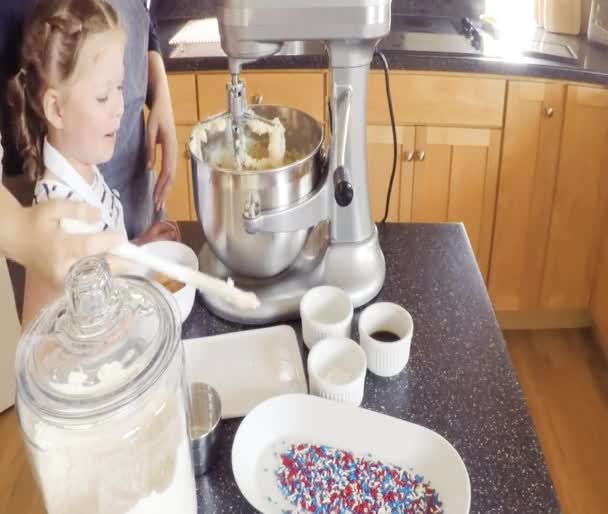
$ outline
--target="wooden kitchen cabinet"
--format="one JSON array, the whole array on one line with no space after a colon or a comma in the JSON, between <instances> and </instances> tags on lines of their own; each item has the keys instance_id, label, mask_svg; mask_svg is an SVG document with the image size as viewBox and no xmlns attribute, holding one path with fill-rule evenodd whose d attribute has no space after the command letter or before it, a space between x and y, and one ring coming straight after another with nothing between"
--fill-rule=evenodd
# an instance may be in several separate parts
<instances>
[{"instance_id":1,"label":"wooden kitchen cabinet","mask_svg":"<svg viewBox=\"0 0 608 514\"><path fill-rule=\"evenodd\" d=\"M368 184L370 203L373 220L378 223L384 216L393 160L393 140L391 127L383 126L368 126ZM387 220L388 222L410 221L411 207L411 196L413 184L413 158L415 143L415 127L397 127L397 155L396 168Z\"/></svg>"},{"instance_id":2,"label":"wooden kitchen cabinet","mask_svg":"<svg viewBox=\"0 0 608 514\"><path fill-rule=\"evenodd\" d=\"M540 301L543 307L554 310L588 310L594 281L596 277L602 239L605 233L608 202L608 174L606 168L608 161L608 90L581 86L568 86L560 156Z\"/></svg>"},{"instance_id":3,"label":"wooden kitchen cabinet","mask_svg":"<svg viewBox=\"0 0 608 514\"><path fill-rule=\"evenodd\" d=\"M496 217L489 280L489 290L495 309L500 312L530 311L539 309L541 290L555 185L564 105L565 86L560 84L537 82L512 81L509 83L496 212Z\"/></svg>"},{"instance_id":4,"label":"wooden kitchen cabinet","mask_svg":"<svg viewBox=\"0 0 608 514\"><path fill-rule=\"evenodd\" d=\"M317 71L248 71L241 74L247 88L248 103L257 103L260 99L263 104L288 106L303 110L322 122L324 121L325 105L325 72ZM200 120L226 110L226 84L230 79L230 75L225 72L211 72L197 75L197 83Z\"/></svg>"},{"instance_id":5,"label":"wooden kitchen cabinet","mask_svg":"<svg viewBox=\"0 0 608 514\"><path fill-rule=\"evenodd\" d=\"M166 202L166 211L168 219L175 221L197 220L192 193L192 184L190 155L187 147L192 129L192 125L177 125L176 128L178 144L178 154L176 176L172 188L167 197ZM156 157L155 170L157 174L161 167L162 153L159 146Z\"/></svg>"},{"instance_id":6,"label":"wooden kitchen cabinet","mask_svg":"<svg viewBox=\"0 0 608 514\"><path fill-rule=\"evenodd\" d=\"M483 127L498 128L502 127L506 85L506 80L477 76L465 76L450 74L422 74L418 72L390 71L391 96L397 125L419 125L469 127ZM370 73L368 92L368 125L380 125L390 122L386 93L384 72L375 70Z\"/></svg>"},{"instance_id":7,"label":"wooden kitchen cabinet","mask_svg":"<svg viewBox=\"0 0 608 514\"><path fill-rule=\"evenodd\" d=\"M506 81L502 79L404 72L390 72L391 93L397 126L398 158L388 221L446 222L450 221L463 222L476 255L482 274L486 279L489 265L497 183ZM381 71L371 71L369 81L368 114L368 177L372 215L376 222L383 218L392 164L393 146L384 75Z\"/></svg>"},{"instance_id":8,"label":"wooden kitchen cabinet","mask_svg":"<svg viewBox=\"0 0 608 514\"><path fill-rule=\"evenodd\" d=\"M388 221L441 222L455 221L464 223L484 279L487 275L489 261L497 182L501 131L497 129L479 129L456 127L397 127L398 158ZM368 126L368 176L372 212L375 222L383 217L393 159L392 135L390 127Z\"/></svg>"},{"instance_id":9,"label":"wooden kitchen cabinet","mask_svg":"<svg viewBox=\"0 0 608 514\"><path fill-rule=\"evenodd\" d=\"M176 126L178 145L178 155L176 175L172 188L166 200L166 210L168 218L175 221L184 221L196 219L195 212L191 205L193 205L189 155L187 151L187 145L193 125L198 121L198 105L196 83L196 75L192 73L174 73L168 75L168 80ZM157 175L161 167L162 155L161 148L157 146L155 170Z\"/></svg>"},{"instance_id":10,"label":"wooden kitchen cabinet","mask_svg":"<svg viewBox=\"0 0 608 514\"><path fill-rule=\"evenodd\" d=\"M605 233L603 237L603 243L600 256L600 262L597 272L594 289L592 294L591 311L598 340L605 354L608 358L608 234ZM606 217L602 220L606 223Z\"/></svg>"},{"instance_id":11,"label":"wooden kitchen cabinet","mask_svg":"<svg viewBox=\"0 0 608 514\"><path fill-rule=\"evenodd\" d=\"M171 95L172 104L176 125L181 125L194 124L199 120L196 81L196 75L193 73L175 73L168 75L168 82Z\"/></svg>"},{"instance_id":12,"label":"wooden kitchen cabinet","mask_svg":"<svg viewBox=\"0 0 608 514\"><path fill-rule=\"evenodd\" d=\"M172 219L196 220L197 218L194 206L191 166L191 160L188 145L192 128L190 125L177 127L178 147L178 160L177 173L180 178L179 184L175 185L172 197L168 203L168 209L177 215Z\"/></svg>"},{"instance_id":13,"label":"wooden kitchen cabinet","mask_svg":"<svg viewBox=\"0 0 608 514\"><path fill-rule=\"evenodd\" d=\"M499 129L478 129L454 127L417 127L413 172L413 183L411 205L411 222L463 222L483 276L487 277L490 253L498 172L501 133Z\"/></svg>"}]
</instances>

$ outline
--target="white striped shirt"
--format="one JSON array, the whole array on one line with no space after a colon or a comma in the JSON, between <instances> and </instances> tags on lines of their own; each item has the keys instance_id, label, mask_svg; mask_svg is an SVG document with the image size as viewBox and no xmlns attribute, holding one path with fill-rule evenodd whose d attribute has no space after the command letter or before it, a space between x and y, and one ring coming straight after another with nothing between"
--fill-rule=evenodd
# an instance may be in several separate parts
<instances>
[{"instance_id":1,"label":"white striped shirt","mask_svg":"<svg viewBox=\"0 0 608 514\"><path fill-rule=\"evenodd\" d=\"M116 230L126 233L124 222L122 205L120 201L118 192L110 189L97 167L93 165L94 175L92 183L88 184L62 155L45 140L44 153L44 162L47 169L43 177L36 182L34 193L34 204L56 199L64 199L88 203L100 209L104 225L104 230Z\"/></svg>"}]
</instances>

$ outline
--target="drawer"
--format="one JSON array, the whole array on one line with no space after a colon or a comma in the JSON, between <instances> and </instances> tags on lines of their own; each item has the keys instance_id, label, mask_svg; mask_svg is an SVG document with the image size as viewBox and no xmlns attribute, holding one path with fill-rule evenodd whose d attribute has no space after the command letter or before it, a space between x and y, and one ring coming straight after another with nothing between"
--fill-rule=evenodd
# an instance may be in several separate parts
<instances>
[{"instance_id":1,"label":"drawer","mask_svg":"<svg viewBox=\"0 0 608 514\"><path fill-rule=\"evenodd\" d=\"M501 127L503 123L503 112L505 100L506 80L488 78L453 76L408 74L391 71L390 80L393 107L397 124L434 125L455 125L459 127ZM385 81L383 72L372 71L369 76L368 124L389 124L390 120L386 95Z\"/></svg>"},{"instance_id":2,"label":"drawer","mask_svg":"<svg viewBox=\"0 0 608 514\"><path fill-rule=\"evenodd\" d=\"M320 121L324 121L325 76L323 72L299 72L251 71L242 74L242 78L246 84L249 103L254 103L255 97L261 97L264 104L289 106L305 111ZM210 72L197 75L198 95L201 119L205 119L212 115L226 110L226 84L229 80L229 74L225 72Z\"/></svg>"},{"instance_id":3,"label":"drawer","mask_svg":"<svg viewBox=\"0 0 608 514\"><path fill-rule=\"evenodd\" d=\"M197 101L196 78L195 74L174 73L168 75L169 88L171 93L172 103L176 124L192 124L198 122L198 108Z\"/></svg>"}]
</instances>

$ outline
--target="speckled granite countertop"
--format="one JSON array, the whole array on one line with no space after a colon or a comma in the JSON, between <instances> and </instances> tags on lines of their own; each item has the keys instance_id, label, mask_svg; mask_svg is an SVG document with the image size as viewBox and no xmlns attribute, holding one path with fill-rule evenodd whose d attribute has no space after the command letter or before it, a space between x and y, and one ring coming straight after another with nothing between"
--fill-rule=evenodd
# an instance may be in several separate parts
<instances>
[{"instance_id":1,"label":"speckled granite countertop","mask_svg":"<svg viewBox=\"0 0 608 514\"><path fill-rule=\"evenodd\" d=\"M399 303L412 313L415 325L410 361L404 371L390 379L367 374L363 407L423 425L436 431L453 444L465 462L470 477L472 492L471 513L553 514L561 511L505 344L463 227L458 224L388 224L380 228L380 238L387 262L387 276L384 288L377 299ZM221 460L210 473L199 481L199 512L219 514L255 512L238 491L231 469L231 445L240 420L231 420L224 423L221 445ZM189 338L219 334L248 328L226 322L209 313L197 297L195 307L183 327L183 338ZM181 224L183 240L197 251L201 248L203 237L197 222ZM301 339L300 322L294 322L303 358L306 351Z\"/></svg>"},{"instance_id":2,"label":"speckled granite countertop","mask_svg":"<svg viewBox=\"0 0 608 514\"><path fill-rule=\"evenodd\" d=\"M569 64L526 57L504 57L500 58L469 55L448 54L441 52L425 53L394 49L392 44L388 40L380 46L385 53L392 69L441 71L471 73L483 73L500 75L534 77L602 84L608 84L608 48L589 43L585 36L564 36L539 30L530 36L533 40L568 45L574 50L578 57L577 64ZM193 6L192 0L175 0L171 8L159 13L158 25L167 71L194 71L227 70L227 57L220 55L220 44L208 46L209 52L200 57L190 58L169 58L171 51L168 41L191 18L214 17L216 11L211 0L199 0L199 4ZM261 60L244 66L251 69L312 68L327 68L327 58L318 49L299 55L281 55ZM403 30L402 15L393 10L392 31ZM372 68L380 68L381 64L375 60L372 64ZM445 51L451 50L447 45Z\"/></svg>"}]
</instances>

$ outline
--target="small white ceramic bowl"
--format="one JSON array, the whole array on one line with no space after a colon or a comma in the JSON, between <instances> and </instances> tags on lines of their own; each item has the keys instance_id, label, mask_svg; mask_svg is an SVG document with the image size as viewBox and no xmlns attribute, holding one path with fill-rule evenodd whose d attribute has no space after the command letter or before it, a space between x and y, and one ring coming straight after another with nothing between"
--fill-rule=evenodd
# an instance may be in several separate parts
<instances>
[{"instance_id":1,"label":"small white ceramic bowl","mask_svg":"<svg viewBox=\"0 0 608 514\"><path fill-rule=\"evenodd\" d=\"M363 398L367 361L365 353L361 347L353 340L343 337L329 337L316 343L308 355L308 368L310 393L324 398L357 406L361 404Z\"/></svg>"},{"instance_id":2,"label":"small white ceramic bowl","mask_svg":"<svg viewBox=\"0 0 608 514\"><path fill-rule=\"evenodd\" d=\"M309 290L303 297L300 304L300 310L303 338L306 345L310 350L318 341L327 337L350 337L353 314L353 305L349 295L341 289L331 286L319 286Z\"/></svg>"},{"instance_id":3,"label":"small white ceramic bowl","mask_svg":"<svg viewBox=\"0 0 608 514\"><path fill-rule=\"evenodd\" d=\"M374 374L384 377L391 377L401 372L405 367L409 359L414 326L413 318L408 311L399 305L388 302L379 302L365 308L359 317L358 326L360 343L367 356L368 368ZM384 341L374 336L380 333L389 333L395 337L390 342Z\"/></svg>"},{"instance_id":4,"label":"small white ceramic bowl","mask_svg":"<svg viewBox=\"0 0 608 514\"><path fill-rule=\"evenodd\" d=\"M166 260L186 266L193 269L198 270L199 266L198 259L194 251L189 247L183 243L172 241L158 241L143 245L142 248L151 253ZM195 289L192 285L186 284L176 292L170 293L175 300L178 306L182 321L186 320L192 309L195 297ZM143 273L143 275L154 281L157 274L146 269Z\"/></svg>"}]
</instances>

